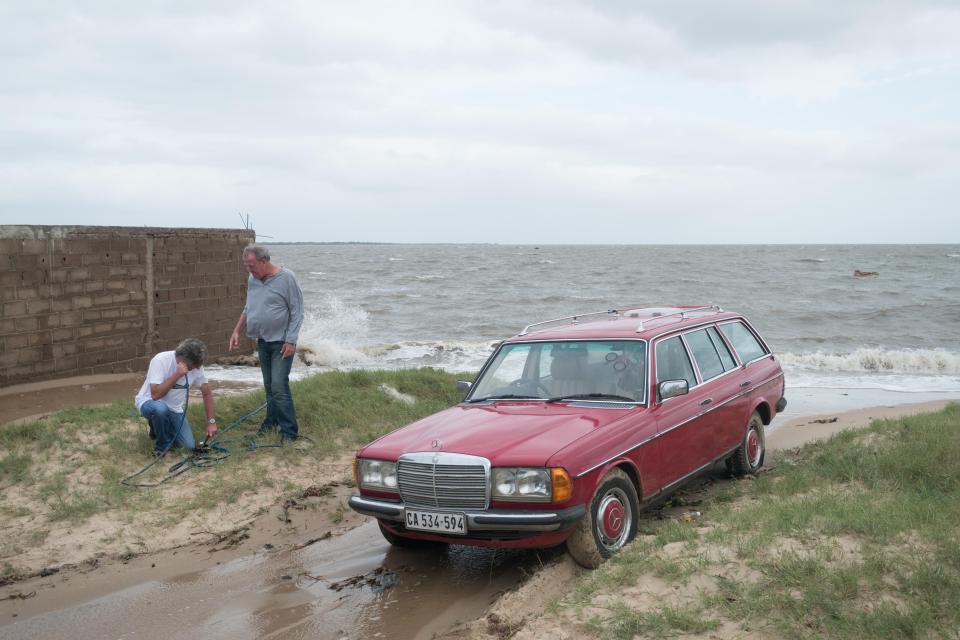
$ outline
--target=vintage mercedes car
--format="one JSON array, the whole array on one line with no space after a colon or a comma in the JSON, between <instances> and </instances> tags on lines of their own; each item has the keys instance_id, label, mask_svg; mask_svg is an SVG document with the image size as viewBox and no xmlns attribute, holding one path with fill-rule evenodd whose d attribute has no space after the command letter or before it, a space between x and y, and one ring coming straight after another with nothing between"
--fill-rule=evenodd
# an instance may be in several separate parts
<instances>
[{"instance_id":1,"label":"vintage mercedes car","mask_svg":"<svg viewBox=\"0 0 960 640\"><path fill-rule=\"evenodd\" d=\"M628 308L580 315L534 324L499 344L473 383L458 383L467 393L461 403L383 436L356 452L356 493L348 503L355 511L377 518L384 537L392 544L408 546L442 543L503 547L544 547L565 543L572 557L583 566L594 568L636 535L640 506L656 500L721 459L734 474L755 474L764 462L764 427L786 405L782 368L761 337L742 315L710 307Z\"/></svg>"}]
</instances>

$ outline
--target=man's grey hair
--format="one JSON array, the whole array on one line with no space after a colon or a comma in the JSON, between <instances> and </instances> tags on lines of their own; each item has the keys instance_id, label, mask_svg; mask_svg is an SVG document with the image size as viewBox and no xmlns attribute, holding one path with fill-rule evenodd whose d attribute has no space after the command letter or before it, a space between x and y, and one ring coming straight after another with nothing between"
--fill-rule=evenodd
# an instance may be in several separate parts
<instances>
[{"instance_id":1,"label":"man's grey hair","mask_svg":"<svg viewBox=\"0 0 960 640\"><path fill-rule=\"evenodd\" d=\"M196 368L202 367L207 358L208 354L207 346L201 340L194 338L186 338L179 344L175 350L175 355L184 359Z\"/></svg>"},{"instance_id":2,"label":"man's grey hair","mask_svg":"<svg viewBox=\"0 0 960 640\"><path fill-rule=\"evenodd\" d=\"M270 261L271 257L268 249L261 245L257 244L252 244L245 247L243 251L243 256L253 255L257 261Z\"/></svg>"}]
</instances>

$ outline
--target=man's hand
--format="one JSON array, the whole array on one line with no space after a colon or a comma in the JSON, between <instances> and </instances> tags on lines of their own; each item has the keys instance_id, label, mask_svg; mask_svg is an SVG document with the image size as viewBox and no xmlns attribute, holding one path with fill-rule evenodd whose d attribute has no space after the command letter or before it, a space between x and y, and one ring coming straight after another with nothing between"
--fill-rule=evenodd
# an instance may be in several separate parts
<instances>
[{"instance_id":1,"label":"man's hand","mask_svg":"<svg viewBox=\"0 0 960 640\"><path fill-rule=\"evenodd\" d=\"M186 375L190 369L189 370L189 365L185 362L177 359L176 364L176 369L177 379Z\"/></svg>"},{"instance_id":2,"label":"man's hand","mask_svg":"<svg viewBox=\"0 0 960 640\"><path fill-rule=\"evenodd\" d=\"M240 340L238 332L236 330L231 334L228 345L228 350L232 351L239 349L239 340Z\"/></svg>"},{"instance_id":3,"label":"man's hand","mask_svg":"<svg viewBox=\"0 0 960 640\"><path fill-rule=\"evenodd\" d=\"M212 424L208 423L206 429L206 433L207 437L206 440L208 441L216 435L218 431L218 428L216 424Z\"/></svg>"},{"instance_id":4,"label":"man's hand","mask_svg":"<svg viewBox=\"0 0 960 640\"><path fill-rule=\"evenodd\" d=\"M285 359L291 357L295 354L296 350L296 344L294 343L284 342L281 352L282 358Z\"/></svg>"}]
</instances>

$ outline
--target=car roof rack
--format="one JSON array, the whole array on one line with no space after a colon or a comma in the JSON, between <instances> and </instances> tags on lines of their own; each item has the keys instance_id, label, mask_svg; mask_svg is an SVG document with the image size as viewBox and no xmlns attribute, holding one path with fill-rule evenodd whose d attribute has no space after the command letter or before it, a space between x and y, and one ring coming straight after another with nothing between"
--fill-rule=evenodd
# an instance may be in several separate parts
<instances>
[{"instance_id":1,"label":"car roof rack","mask_svg":"<svg viewBox=\"0 0 960 640\"><path fill-rule=\"evenodd\" d=\"M627 317L627 312L637 312L645 310L653 310L653 315L640 323L637 332L644 330L644 322L676 316L684 317L688 313L711 310L718 312L723 310L717 305L712 304L704 306L679 308L681 307L670 307L662 309L677 309L669 313L661 313L652 307L629 306L621 309L610 309L602 311L590 312L533 323L526 326L518 335L527 335L532 328L556 323L569 322L574 325L586 318L593 320L600 320L599 316Z\"/></svg>"},{"instance_id":2,"label":"car roof rack","mask_svg":"<svg viewBox=\"0 0 960 640\"><path fill-rule=\"evenodd\" d=\"M685 319L688 313L700 312L707 311L722 312L721 306L714 304L695 307L677 307L675 312L667 313L657 313L646 319L641 321L636 330L639 333L645 329L645 323L672 317L680 316L680 319Z\"/></svg>"},{"instance_id":3,"label":"car roof rack","mask_svg":"<svg viewBox=\"0 0 960 640\"><path fill-rule=\"evenodd\" d=\"M577 325L582 318L594 316L619 316L621 311L614 309L609 309L604 311L590 312L533 323L525 326L519 335L525 335L529 332L531 328L556 323L568 321Z\"/></svg>"}]
</instances>

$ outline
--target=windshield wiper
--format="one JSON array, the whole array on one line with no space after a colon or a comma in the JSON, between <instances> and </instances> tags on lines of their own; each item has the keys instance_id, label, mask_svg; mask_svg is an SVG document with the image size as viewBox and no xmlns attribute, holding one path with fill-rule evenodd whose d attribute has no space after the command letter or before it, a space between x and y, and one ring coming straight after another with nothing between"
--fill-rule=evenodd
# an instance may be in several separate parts
<instances>
[{"instance_id":1,"label":"windshield wiper","mask_svg":"<svg viewBox=\"0 0 960 640\"><path fill-rule=\"evenodd\" d=\"M570 400L591 399L601 399L619 401L624 401L634 403L640 403L636 399L620 395L601 393L589 393L585 394L574 394L555 397L547 399L546 402L550 403Z\"/></svg>"},{"instance_id":2,"label":"windshield wiper","mask_svg":"<svg viewBox=\"0 0 960 640\"><path fill-rule=\"evenodd\" d=\"M477 403L490 400L513 399L521 399L538 400L539 398L528 396L530 395L501 394L503 395L496 395L470 399L466 403Z\"/></svg>"}]
</instances>

